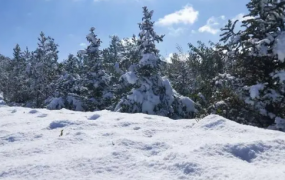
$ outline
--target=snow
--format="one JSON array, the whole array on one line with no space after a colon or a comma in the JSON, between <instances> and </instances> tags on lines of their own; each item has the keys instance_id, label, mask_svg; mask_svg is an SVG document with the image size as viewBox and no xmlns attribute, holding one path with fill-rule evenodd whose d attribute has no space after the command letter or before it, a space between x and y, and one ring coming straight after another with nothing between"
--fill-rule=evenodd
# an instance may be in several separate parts
<instances>
[{"instance_id":1,"label":"snow","mask_svg":"<svg viewBox=\"0 0 285 180\"><path fill-rule=\"evenodd\" d=\"M278 78L280 82L281 83L285 81L285 70L281 70L273 74L273 76L274 78Z\"/></svg>"},{"instance_id":2,"label":"snow","mask_svg":"<svg viewBox=\"0 0 285 180\"><path fill-rule=\"evenodd\" d=\"M135 84L138 79L136 75L133 71L130 71L126 73L121 77L124 78L126 81L127 79L127 82L131 84Z\"/></svg>"},{"instance_id":3,"label":"snow","mask_svg":"<svg viewBox=\"0 0 285 180\"><path fill-rule=\"evenodd\" d=\"M0 106L2 106L6 104L3 98L3 95L0 91Z\"/></svg>"},{"instance_id":4,"label":"snow","mask_svg":"<svg viewBox=\"0 0 285 180\"><path fill-rule=\"evenodd\" d=\"M53 109L51 110L56 109L60 109L65 107L63 98L59 97L60 98L52 98L51 102L47 105L48 110L49 109Z\"/></svg>"},{"instance_id":5,"label":"snow","mask_svg":"<svg viewBox=\"0 0 285 180\"><path fill-rule=\"evenodd\" d=\"M145 92L141 92L141 91L136 89L132 89L132 94L128 95L127 98L132 101L136 102L142 105L142 112L145 113L154 114L154 107L158 105L160 101L159 96L154 95L153 91L151 89L147 89L149 90Z\"/></svg>"},{"instance_id":6,"label":"snow","mask_svg":"<svg viewBox=\"0 0 285 180\"><path fill-rule=\"evenodd\" d=\"M93 32L92 32L90 33L86 36L86 37L89 42L95 44L97 44L98 39L96 38Z\"/></svg>"},{"instance_id":7,"label":"snow","mask_svg":"<svg viewBox=\"0 0 285 180\"><path fill-rule=\"evenodd\" d=\"M261 129L249 126L241 125L216 115L212 115L198 121L194 120L173 120L163 117L140 114L125 114L106 111L88 112L76 112L65 110L52 111L44 109L31 109L19 107L10 107L2 106L0 110L0 176L0 180L57 179L82 180L91 179L107 180L114 179L127 180L131 179L142 180L163 180L184 179L203 180L207 179L262 180L272 179L277 180L284 180L285 174L285 161L284 157L285 145L285 134L277 131Z\"/></svg>"},{"instance_id":8,"label":"snow","mask_svg":"<svg viewBox=\"0 0 285 180\"><path fill-rule=\"evenodd\" d=\"M187 97L183 97L182 95L181 100L182 104L183 102L183 106L184 104L187 110L188 111L195 112L195 105L194 101Z\"/></svg>"},{"instance_id":9,"label":"snow","mask_svg":"<svg viewBox=\"0 0 285 180\"><path fill-rule=\"evenodd\" d=\"M264 85L262 84L257 84L250 87L250 96L253 100L254 99L259 97L259 91L263 89L264 87Z\"/></svg>"},{"instance_id":10,"label":"snow","mask_svg":"<svg viewBox=\"0 0 285 180\"><path fill-rule=\"evenodd\" d=\"M280 33L277 37L276 36L275 43L273 49L273 51L277 56L278 54L278 58L280 62L284 62L285 60L285 49L284 51L285 47L285 32Z\"/></svg>"},{"instance_id":11,"label":"snow","mask_svg":"<svg viewBox=\"0 0 285 180\"><path fill-rule=\"evenodd\" d=\"M166 95L169 99L169 104L171 104L174 100L174 95L176 92L172 87L170 82L169 79L168 79L165 77L163 77L162 80L163 85L165 88L165 93Z\"/></svg>"},{"instance_id":12,"label":"snow","mask_svg":"<svg viewBox=\"0 0 285 180\"><path fill-rule=\"evenodd\" d=\"M77 52L78 56L86 55L87 53L87 51L85 50L80 50Z\"/></svg>"},{"instance_id":13,"label":"snow","mask_svg":"<svg viewBox=\"0 0 285 180\"><path fill-rule=\"evenodd\" d=\"M139 60L139 64L145 66L150 65L152 67L156 67L156 64L158 60L158 57L153 53L149 53L145 54L142 54L142 57L140 61Z\"/></svg>"},{"instance_id":14,"label":"snow","mask_svg":"<svg viewBox=\"0 0 285 180\"><path fill-rule=\"evenodd\" d=\"M48 104L47 107L47 109L53 110L65 108L65 104L66 102L76 111L83 111L82 103L78 96L75 94L69 93L65 99L61 97L57 98L52 98Z\"/></svg>"},{"instance_id":15,"label":"snow","mask_svg":"<svg viewBox=\"0 0 285 180\"><path fill-rule=\"evenodd\" d=\"M219 101L214 104L218 107L224 105L226 105L225 101Z\"/></svg>"},{"instance_id":16,"label":"snow","mask_svg":"<svg viewBox=\"0 0 285 180\"><path fill-rule=\"evenodd\" d=\"M114 66L116 73L122 74L123 72L120 68L119 63L117 61Z\"/></svg>"},{"instance_id":17,"label":"snow","mask_svg":"<svg viewBox=\"0 0 285 180\"><path fill-rule=\"evenodd\" d=\"M285 131L285 119L278 117L275 118L276 128L284 131Z\"/></svg>"}]
</instances>

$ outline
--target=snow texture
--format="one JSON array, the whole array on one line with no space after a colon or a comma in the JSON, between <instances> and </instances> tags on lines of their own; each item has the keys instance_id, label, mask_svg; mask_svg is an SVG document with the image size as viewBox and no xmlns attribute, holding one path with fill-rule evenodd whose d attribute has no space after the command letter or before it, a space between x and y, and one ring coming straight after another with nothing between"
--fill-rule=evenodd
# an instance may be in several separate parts
<instances>
[{"instance_id":1,"label":"snow texture","mask_svg":"<svg viewBox=\"0 0 285 180\"><path fill-rule=\"evenodd\" d=\"M121 77L124 78L126 81L127 79L127 82L131 84L135 84L138 79L136 75L133 71L131 71L126 73Z\"/></svg>"},{"instance_id":2,"label":"snow texture","mask_svg":"<svg viewBox=\"0 0 285 180\"><path fill-rule=\"evenodd\" d=\"M194 112L195 110L195 108L194 103L195 105L194 101L187 97L183 97L182 95L181 100L182 104L185 105L186 109L188 110L186 111L190 111Z\"/></svg>"},{"instance_id":3,"label":"snow texture","mask_svg":"<svg viewBox=\"0 0 285 180\"><path fill-rule=\"evenodd\" d=\"M153 68L156 67L157 67L158 57L153 53L148 53L146 54L142 54L142 57L140 61L139 62L140 65L144 66L148 66L148 65Z\"/></svg>"},{"instance_id":4,"label":"snow texture","mask_svg":"<svg viewBox=\"0 0 285 180\"><path fill-rule=\"evenodd\" d=\"M278 54L278 57L279 61L284 62L285 60L285 32L281 32L283 33L280 33L280 35L276 37L274 46L273 51L277 56Z\"/></svg>"},{"instance_id":5,"label":"snow texture","mask_svg":"<svg viewBox=\"0 0 285 180\"><path fill-rule=\"evenodd\" d=\"M250 96L253 100L254 99L259 97L259 91L263 89L264 87L264 85L262 84L257 84L250 87Z\"/></svg>"},{"instance_id":6,"label":"snow texture","mask_svg":"<svg viewBox=\"0 0 285 180\"><path fill-rule=\"evenodd\" d=\"M273 75L274 78L278 78L280 82L281 83L285 82L285 70L281 70L279 71Z\"/></svg>"},{"instance_id":7,"label":"snow texture","mask_svg":"<svg viewBox=\"0 0 285 180\"><path fill-rule=\"evenodd\" d=\"M74 107L72 109L76 111L84 111L84 108L81 106L83 106L81 101L76 98L76 96L72 96L72 94L70 95L68 95L65 99L61 97L57 98L52 98L50 102L49 104L48 102L47 108L51 110L62 109L62 108L66 108L65 102L67 102L70 106Z\"/></svg>"},{"instance_id":8,"label":"snow texture","mask_svg":"<svg viewBox=\"0 0 285 180\"><path fill-rule=\"evenodd\" d=\"M275 118L276 128L284 131L285 131L285 119L278 117Z\"/></svg>"},{"instance_id":9,"label":"snow texture","mask_svg":"<svg viewBox=\"0 0 285 180\"><path fill-rule=\"evenodd\" d=\"M63 109L58 111L51 111L44 109L36 109L37 113L29 114L32 109L16 107L8 107L2 106L0 110L0 176L0 180L57 179L80 180L92 179L105 180L115 179L126 180L134 179L139 180L169 180L180 179L203 180L207 179L240 180L266 180L270 179L279 180L284 180L285 174L285 134L277 131L261 129L249 126L241 125L216 115L209 116L197 122L193 120L173 120L163 117L140 114L125 114L106 111L88 112L74 112Z\"/></svg>"}]
</instances>

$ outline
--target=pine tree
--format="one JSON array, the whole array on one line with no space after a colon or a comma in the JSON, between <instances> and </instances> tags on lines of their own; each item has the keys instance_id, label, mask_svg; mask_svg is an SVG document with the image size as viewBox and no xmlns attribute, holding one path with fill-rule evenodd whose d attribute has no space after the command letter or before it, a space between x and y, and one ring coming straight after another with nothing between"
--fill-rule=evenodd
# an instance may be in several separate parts
<instances>
[{"instance_id":1,"label":"pine tree","mask_svg":"<svg viewBox=\"0 0 285 180\"><path fill-rule=\"evenodd\" d=\"M9 77L12 70L11 61L11 59L0 54L0 92L3 96L3 98L6 102L9 99L10 89Z\"/></svg>"},{"instance_id":2,"label":"pine tree","mask_svg":"<svg viewBox=\"0 0 285 180\"><path fill-rule=\"evenodd\" d=\"M58 51L57 49L58 45L54 43L54 39L50 37L46 37L42 31L39 38L38 47L32 54L29 65L30 83L30 91L34 97L30 105L30 106L39 108L44 106L45 100L52 96L54 88L54 84L51 83L57 79L58 73L57 75L58 62L57 64L58 56Z\"/></svg>"},{"instance_id":3,"label":"pine tree","mask_svg":"<svg viewBox=\"0 0 285 180\"><path fill-rule=\"evenodd\" d=\"M237 107L235 111L240 112L240 109L244 109L243 114L247 113L247 117L252 117L246 122L245 118L240 118L248 124L253 124L262 127L266 127L273 124L275 120L280 129L285 129L284 98L284 87L282 79L280 75L284 71L285 65L284 58L285 60L284 51L285 48L284 43L279 43L284 41L285 19L285 2L282 0L251 0L247 5L249 12L242 24L245 29L235 33L234 29L236 22L232 23L230 20L229 23L224 29L225 33L222 34L222 41L226 42L225 48L228 52L228 58L234 68L230 68L234 71L230 72L230 73L241 82L240 87L232 90L233 93L236 94L238 101L246 103L239 103L244 107ZM239 112L239 115L235 114L233 118L236 118L243 115Z\"/></svg>"},{"instance_id":4,"label":"pine tree","mask_svg":"<svg viewBox=\"0 0 285 180\"><path fill-rule=\"evenodd\" d=\"M206 46L203 42L198 41L198 46L193 46L195 45L189 44L190 51L188 56L187 63L192 77L190 87L192 96L204 101L204 105L206 105L211 101L212 93L212 81L216 76L225 72L225 60L224 53L218 50L217 47L218 45L211 42L209 46Z\"/></svg>"},{"instance_id":5,"label":"pine tree","mask_svg":"<svg viewBox=\"0 0 285 180\"><path fill-rule=\"evenodd\" d=\"M24 52L22 52L20 46L17 44L13 50L13 56L14 56L11 62L11 71L9 74L9 86L11 87L9 93L9 101L14 103L21 104L25 104L28 99L28 95L29 91L28 89L26 68L27 64Z\"/></svg>"},{"instance_id":6,"label":"pine tree","mask_svg":"<svg viewBox=\"0 0 285 180\"><path fill-rule=\"evenodd\" d=\"M117 81L119 78L121 74L122 76L123 71L121 70L119 66L122 59L122 55L124 51L124 47L121 40L120 40L118 36L111 36L111 42L109 47L103 50L103 59L104 57L103 65L105 70L106 68L106 72L116 79Z\"/></svg>"},{"instance_id":7,"label":"pine tree","mask_svg":"<svg viewBox=\"0 0 285 180\"><path fill-rule=\"evenodd\" d=\"M169 79L174 89L179 93L184 96L190 96L192 92L191 93L191 88L193 87L191 83L193 79L192 73L188 63L186 62L188 61L187 57L179 47L178 49L179 53L174 53L170 59L171 59L171 63L168 63L167 66L166 75Z\"/></svg>"},{"instance_id":8,"label":"pine tree","mask_svg":"<svg viewBox=\"0 0 285 180\"><path fill-rule=\"evenodd\" d=\"M51 96L47 101L47 108L50 109L60 109L64 108L72 110L81 111L85 111L83 110L87 109L84 105L85 98L83 95L87 93L87 88L83 87L82 80L80 74L80 70L81 66L79 60L74 55L70 54L67 60L62 63L62 72L58 79L54 82L55 91L52 98Z\"/></svg>"},{"instance_id":9,"label":"pine tree","mask_svg":"<svg viewBox=\"0 0 285 180\"><path fill-rule=\"evenodd\" d=\"M178 118L193 117L195 110L195 103L188 98L182 97L173 90L169 81L167 79L160 77L160 67L161 61L158 54L159 52L155 45L155 42L162 42L164 36L160 36L155 33L153 27L154 23L151 19L154 11L149 11L147 7L143 7L143 14L142 23L139 24L140 31L137 47L140 53L141 58L138 64L131 67L127 73L122 76L122 78L126 79L129 83L134 85L131 91L124 97L120 101L116 106L115 111L134 113L141 113L154 114L171 117L172 118Z\"/></svg>"},{"instance_id":10,"label":"pine tree","mask_svg":"<svg viewBox=\"0 0 285 180\"><path fill-rule=\"evenodd\" d=\"M119 64L120 69L125 73L129 71L132 66L133 65L138 64L140 60L140 52L138 48L138 40L136 36L134 35L133 34L132 38L126 38L122 40L122 43L124 50L122 54L122 58Z\"/></svg>"},{"instance_id":11,"label":"pine tree","mask_svg":"<svg viewBox=\"0 0 285 180\"><path fill-rule=\"evenodd\" d=\"M87 48L82 55L83 57L83 67L82 76L83 86L87 88L88 92L84 96L88 99L85 103L88 108L86 110L100 110L108 108L111 104L111 101L113 97L111 86L110 87L111 76L104 71L103 66L103 61L102 52L99 48L102 41L96 37L98 36L94 33L95 28L92 27L89 34L86 37L89 43Z\"/></svg>"}]
</instances>

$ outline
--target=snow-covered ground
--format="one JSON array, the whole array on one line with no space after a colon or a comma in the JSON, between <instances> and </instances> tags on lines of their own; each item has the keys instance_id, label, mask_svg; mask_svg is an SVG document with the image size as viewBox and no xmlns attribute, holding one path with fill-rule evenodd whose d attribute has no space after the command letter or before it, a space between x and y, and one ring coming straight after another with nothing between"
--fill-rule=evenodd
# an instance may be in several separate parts
<instances>
[{"instance_id":1,"label":"snow-covered ground","mask_svg":"<svg viewBox=\"0 0 285 180\"><path fill-rule=\"evenodd\" d=\"M196 120L182 120L174 121L166 118L141 114L124 114L105 111L84 113L65 110L53 111L42 109L31 109L16 107L9 107L1 106L0 111L0 179L12 180L16 179L21 180L29 179L34 180L64 180L148 180L174 180L178 179L205 180L271 180L285 180L285 133L241 125L216 115L212 115L200 120L197 124ZM59 135L63 129L63 136Z\"/></svg>"}]
</instances>

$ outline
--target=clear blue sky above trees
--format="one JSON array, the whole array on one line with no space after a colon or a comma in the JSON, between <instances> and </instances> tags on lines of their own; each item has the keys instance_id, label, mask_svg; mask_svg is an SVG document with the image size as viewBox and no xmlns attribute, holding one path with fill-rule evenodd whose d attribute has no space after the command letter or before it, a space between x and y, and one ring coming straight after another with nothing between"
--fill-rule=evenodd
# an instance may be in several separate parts
<instances>
[{"instance_id":1,"label":"clear blue sky above trees","mask_svg":"<svg viewBox=\"0 0 285 180\"><path fill-rule=\"evenodd\" d=\"M96 27L96 32L103 42L102 47L108 46L110 40L108 35L117 35L121 38L129 37L139 32L137 23L141 21L141 6L147 6L154 11L154 15L153 19L157 21L155 29L159 34L165 34L164 42L158 45L162 55L166 57L171 53L175 51L177 44L181 45L186 52L188 42L194 43L199 40L205 42L210 41L219 41L219 28L223 27L228 19L239 18L247 12L245 5L249 0L179 0L175 1L171 0L20 0L0 0L0 22L1 26L0 35L0 53L11 57L13 48L18 42L23 49L27 46L32 50L36 48L37 38L41 31L55 39L55 42L59 44L59 54L60 60L65 59L69 53L75 53L79 50L85 48L87 43L85 36L91 26Z\"/></svg>"}]
</instances>

